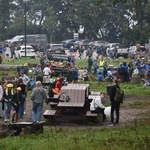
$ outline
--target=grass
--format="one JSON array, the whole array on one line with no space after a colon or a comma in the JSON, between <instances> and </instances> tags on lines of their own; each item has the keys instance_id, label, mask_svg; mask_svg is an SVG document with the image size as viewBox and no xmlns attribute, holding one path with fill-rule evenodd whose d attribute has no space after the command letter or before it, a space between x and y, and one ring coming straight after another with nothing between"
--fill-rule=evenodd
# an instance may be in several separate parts
<instances>
[{"instance_id":1,"label":"grass","mask_svg":"<svg viewBox=\"0 0 150 150\"><path fill-rule=\"evenodd\" d=\"M0 144L0 149L3 150L22 150L26 149L31 150L37 149L36 150L68 150L99 150L97 149L106 150L127 150L125 149L132 150L134 149L139 150L148 150L150 146L150 141L149 143L150 135L150 126L146 125L148 126L138 126L137 130L133 127L125 128L105 128L97 130L66 130L60 129L54 130L50 129L46 129L44 134L36 136L36 135L29 136L15 137L10 137L3 139L1 139Z\"/></svg>"},{"instance_id":2,"label":"grass","mask_svg":"<svg viewBox=\"0 0 150 150\"><path fill-rule=\"evenodd\" d=\"M78 150L99 150L97 149L104 150L132 150L136 149L137 150L148 150L150 146L150 141L149 143L150 135L150 128L149 124L150 124L149 120L144 122L140 122L138 125L130 127L114 128L109 128L86 130L73 130L55 129L47 128L44 130L44 134L38 135L12 137L8 137L0 140L0 150L35 150L33 149L40 150ZM141 85L133 85L126 83L120 86L124 89L126 95L135 95L150 96L149 88L145 88ZM103 82L99 85L96 81L87 81L83 83L87 83L90 84L90 91L106 91L106 87L112 83L107 82ZM125 105L126 108L143 108L146 106L150 105L149 101L137 101L130 104ZM36 60L27 58L23 58L20 60L15 60L14 64L18 65L22 65L26 62L32 62L39 63L39 60ZM77 65L81 68L85 67L87 63L86 60L78 60ZM9 75L12 75L14 71L10 70L8 71L1 71L0 74L4 74L8 72ZM117 66L120 61L113 61L112 63ZM10 64L5 59L3 64ZM149 116L149 110L146 115Z\"/></svg>"}]
</instances>

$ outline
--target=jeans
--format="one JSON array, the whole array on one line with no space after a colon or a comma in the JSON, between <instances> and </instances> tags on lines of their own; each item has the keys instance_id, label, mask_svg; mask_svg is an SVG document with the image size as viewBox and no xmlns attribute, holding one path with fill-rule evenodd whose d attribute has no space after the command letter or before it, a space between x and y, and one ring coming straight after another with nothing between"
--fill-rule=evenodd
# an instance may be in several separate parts
<instances>
[{"instance_id":1,"label":"jeans","mask_svg":"<svg viewBox=\"0 0 150 150\"><path fill-rule=\"evenodd\" d=\"M41 120L42 113L43 109L43 102L41 103L37 103L33 102L32 107L32 121L34 122L38 122L36 121L40 122Z\"/></svg>"},{"instance_id":2,"label":"jeans","mask_svg":"<svg viewBox=\"0 0 150 150\"><path fill-rule=\"evenodd\" d=\"M19 118L22 118L23 120L23 118L25 107L26 95L24 93L22 96L22 103L20 104L19 111Z\"/></svg>"},{"instance_id":3,"label":"jeans","mask_svg":"<svg viewBox=\"0 0 150 150\"><path fill-rule=\"evenodd\" d=\"M3 117L4 116L2 108L2 101L0 101L0 117Z\"/></svg>"},{"instance_id":4,"label":"jeans","mask_svg":"<svg viewBox=\"0 0 150 150\"><path fill-rule=\"evenodd\" d=\"M10 101L8 102L4 102L4 112L5 110L4 118L6 119L10 119L11 105Z\"/></svg>"}]
</instances>

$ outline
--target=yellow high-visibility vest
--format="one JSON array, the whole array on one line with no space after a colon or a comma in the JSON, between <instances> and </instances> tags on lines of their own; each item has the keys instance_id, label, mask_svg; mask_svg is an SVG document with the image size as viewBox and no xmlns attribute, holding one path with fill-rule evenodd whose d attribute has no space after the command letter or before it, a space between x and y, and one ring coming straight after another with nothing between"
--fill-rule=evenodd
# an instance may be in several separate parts
<instances>
[{"instance_id":1,"label":"yellow high-visibility vest","mask_svg":"<svg viewBox=\"0 0 150 150\"><path fill-rule=\"evenodd\" d=\"M100 60L99 67L100 69L104 69L104 60Z\"/></svg>"}]
</instances>

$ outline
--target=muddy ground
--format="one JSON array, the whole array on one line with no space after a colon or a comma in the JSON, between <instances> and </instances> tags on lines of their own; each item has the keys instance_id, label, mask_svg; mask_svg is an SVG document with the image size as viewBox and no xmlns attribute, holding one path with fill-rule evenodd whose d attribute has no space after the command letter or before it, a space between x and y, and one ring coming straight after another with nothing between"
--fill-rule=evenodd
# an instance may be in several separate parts
<instances>
[{"instance_id":1,"label":"muddy ground","mask_svg":"<svg viewBox=\"0 0 150 150\"><path fill-rule=\"evenodd\" d=\"M134 125L138 125L141 121L145 120L146 122L150 124L150 107L149 109L150 103L150 99L149 97L133 96L126 96L126 98L123 104L121 104L120 111L120 118L119 127L129 126ZM86 122L84 121L79 123L71 122L56 122L55 125L50 123L49 128L61 128L78 129L82 129L89 128L94 129L99 128L108 127L109 121L110 123L110 119L111 118L107 117L107 121L104 123L99 122L97 123ZM28 99L27 98L26 110L26 114L24 115L24 119L19 120L21 121L32 121L31 116L31 110L32 104L30 100ZM43 113L46 109L50 109L50 106L46 104L44 104L44 106ZM109 104L109 98L107 97L104 105ZM0 119L0 123L3 124L3 119ZM43 117L42 120L45 120ZM47 126L48 128L48 125Z\"/></svg>"}]
</instances>

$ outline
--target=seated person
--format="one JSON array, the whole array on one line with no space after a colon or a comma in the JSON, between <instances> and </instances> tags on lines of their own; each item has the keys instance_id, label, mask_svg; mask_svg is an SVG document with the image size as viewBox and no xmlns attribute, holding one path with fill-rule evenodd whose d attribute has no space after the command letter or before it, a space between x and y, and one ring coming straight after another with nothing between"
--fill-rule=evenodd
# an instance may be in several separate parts
<instances>
[{"instance_id":1,"label":"seated person","mask_svg":"<svg viewBox=\"0 0 150 150\"><path fill-rule=\"evenodd\" d=\"M54 82L54 84L52 88L52 92L57 95L60 95L61 91L60 93L61 89L62 85L63 87L63 82L64 78L62 76L61 78L57 78Z\"/></svg>"},{"instance_id":2,"label":"seated person","mask_svg":"<svg viewBox=\"0 0 150 150\"><path fill-rule=\"evenodd\" d=\"M85 82L86 81L88 80L88 73L87 69L84 69L83 73L79 75L79 79L83 78Z\"/></svg>"},{"instance_id":3,"label":"seated person","mask_svg":"<svg viewBox=\"0 0 150 150\"><path fill-rule=\"evenodd\" d=\"M90 109L91 113L103 114L102 115L102 122L105 122L106 118L106 114L105 116L104 111L106 107L102 104L102 100L105 96L105 93L101 92L100 95L95 97L95 100L94 98L90 104Z\"/></svg>"},{"instance_id":4,"label":"seated person","mask_svg":"<svg viewBox=\"0 0 150 150\"><path fill-rule=\"evenodd\" d=\"M150 74L147 78L147 80L145 82L144 86L150 86Z\"/></svg>"}]
</instances>

